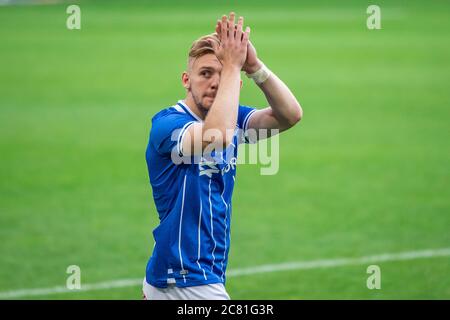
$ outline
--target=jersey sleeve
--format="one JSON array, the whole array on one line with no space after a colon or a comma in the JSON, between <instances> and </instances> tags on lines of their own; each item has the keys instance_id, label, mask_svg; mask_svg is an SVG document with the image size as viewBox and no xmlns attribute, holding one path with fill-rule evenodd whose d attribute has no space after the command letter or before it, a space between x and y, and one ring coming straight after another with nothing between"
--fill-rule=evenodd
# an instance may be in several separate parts
<instances>
[{"instance_id":1,"label":"jersey sleeve","mask_svg":"<svg viewBox=\"0 0 450 320\"><path fill-rule=\"evenodd\" d=\"M238 114L237 124L239 128L240 134L239 144L240 143L256 143L256 138L251 139L251 133L249 136L248 128L248 124L251 117L257 110L257 109L252 107L241 105L239 105Z\"/></svg>"},{"instance_id":2,"label":"jersey sleeve","mask_svg":"<svg viewBox=\"0 0 450 320\"><path fill-rule=\"evenodd\" d=\"M182 151L182 146L181 142L183 137L189 126L196 122L191 120L191 118L181 113L169 113L161 116L155 119L153 119L150 137L150 143L152 143L158 153L163 155L175 152L180 156L183 156Z\"/></svg>"}]
</instances>

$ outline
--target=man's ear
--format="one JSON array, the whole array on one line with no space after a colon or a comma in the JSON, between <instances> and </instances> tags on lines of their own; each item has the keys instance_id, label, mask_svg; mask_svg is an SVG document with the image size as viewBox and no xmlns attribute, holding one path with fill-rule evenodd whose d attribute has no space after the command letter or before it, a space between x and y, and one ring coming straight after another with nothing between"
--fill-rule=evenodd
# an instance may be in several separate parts
<instances>
[{"instance_id":1,"label":"man's ear","mask_svg":"<svg viewBox=\"0 0 450 320\"><path fill-rule=\"evenodd\" d=\"M240 89L242 89L243 83L242 78L240 81Z\"/></svg>"},{"instance_id":2,"label":"man's ear","mask_svg":"<svg viewBox=\"0 0 450 320\"><path fill-rule=\"evenodd\" d=\"M189 75L185 70L182 74L182 83L184 88L188 90L190 87L190 82Z\"/></svg>"}]
</instances>

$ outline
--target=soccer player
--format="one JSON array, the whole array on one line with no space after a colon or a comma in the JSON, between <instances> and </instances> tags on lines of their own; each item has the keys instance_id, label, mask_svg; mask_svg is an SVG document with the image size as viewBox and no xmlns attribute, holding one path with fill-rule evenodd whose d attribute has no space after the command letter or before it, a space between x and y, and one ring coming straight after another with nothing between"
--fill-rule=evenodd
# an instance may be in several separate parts
<instances>
[{"instance_id":1,"label":"soccer player","mask_svg":"<svg viewBox=\"0 0 450 320\"><path fill-rule=\"evenodd\" d=\"M171 299L206 299L211 300L230 299L224 287L230 240L230 224L232 208L232 193L235 183L237 148L240 142L249 142L248 130L277 129L281 132L294 126L302 118L302 110L296 98L285 84L272 72L263 63L257 56L255 48L249 40L250 28L243 29L244 20L241 16L236 22L234 12L228 17L224 15L217 23L215 33L201 38L194 42L189 52L187 71L182 73L182 83L187 93L185 99L157 113L153 118L146 154L147 165L155 203L160 222L153 232L155 243L152 255L148 262L143 287L144 298L152 300ZM269 107L260 110L239 104L241 84L241 70L253 79L266 96ZM255 141L260 135L256 134L251 142Z\"/></svg>"}]
</instances>

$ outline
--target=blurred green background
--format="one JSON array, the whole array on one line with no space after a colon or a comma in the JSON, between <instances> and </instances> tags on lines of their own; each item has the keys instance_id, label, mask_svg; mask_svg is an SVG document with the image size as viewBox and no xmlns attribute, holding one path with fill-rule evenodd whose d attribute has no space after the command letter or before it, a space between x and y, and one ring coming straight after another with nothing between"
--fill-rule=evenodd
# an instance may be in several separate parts
<instances>
[{"instance_id":1,"label":"blurred green background","mask_svg":"<svg viewBox=\"0 0 450 320\"><path fill-rule=\"evenodd\" d=\"M268 264L352 257L450 247L449 128L450 84L450 2L438 1L336 1L246 1L232 2L190 1L84 1L76 2L81 8L81 30L66 29L67 4L0 6L0 295L16 290L65 286L67 265L80 265L82 285L122 279L142 279L153 245L152 231L158 223L148 179L144 155L152 114L185 97L180 78L192 40L213 31L217 18L233 9L252 27L251 37L262 60L293 89L305 112L299 125L280 136L280 169L277 175L261 177L259 165L239 165L233 203L232 237L229 270ZM367 290L367 264L229 277L226 289L234 299L450 299L450 257L445 256L403 261L381 262L382 290ZM141 284L93 291L18 296L27 299L141 299ZM267 106L263 94L245 77L240 102L259 107ZM382 30L367 30L367 5L380 5Z\"/></svg>"}]
</instances>

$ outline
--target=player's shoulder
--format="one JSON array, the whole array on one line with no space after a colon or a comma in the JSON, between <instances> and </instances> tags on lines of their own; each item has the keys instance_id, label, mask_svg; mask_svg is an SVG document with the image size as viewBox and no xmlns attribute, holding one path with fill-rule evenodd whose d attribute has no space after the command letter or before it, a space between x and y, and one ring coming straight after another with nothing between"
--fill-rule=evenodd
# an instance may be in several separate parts
<instances>
[{"instance_id":1,"label":"player's shoulder","mask_svg":"<svg viewBox=\"0 0 450 320\"><path fill-rule=\"evenodd\" d=\"M238 109L238 113L241 114L245 115L249 113L257 110L257 108L253 106L243 104L239 104Z\"/></svg>"},{"instance_id":2,"label":"player's shoulder","mask_svg":"<svg viewBox=\"0 0 450 320\"><path fill-rule=\"evenodd\" d=\"M158 122L161 121L170 121L174 119L189 119L190 117L179 105L175 104L175 105L170 106L163 109L156 113L152 118L152 123Z\"/></svg>"}]
</instances>

